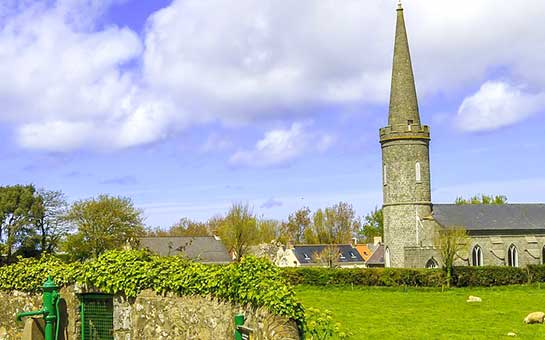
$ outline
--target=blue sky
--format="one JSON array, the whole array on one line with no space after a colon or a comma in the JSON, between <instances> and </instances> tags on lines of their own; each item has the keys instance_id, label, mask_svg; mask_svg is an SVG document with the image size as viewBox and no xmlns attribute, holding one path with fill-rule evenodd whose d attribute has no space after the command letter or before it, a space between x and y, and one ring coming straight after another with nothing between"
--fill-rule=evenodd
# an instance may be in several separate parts
<instances>
[{"instance_id":1,"label":"blue sky","mask_svg":"<svg viewBox=\"0 0 545 340\"><path fill-rule=\"evenodd\" d=\"M104 193L130 197L143 209L149 225L167 227L183 216L201 220L227 211L232 202L249 202L259 216L282 219L303 205L314 209L347 200L362 215L382 203L378 129L386 125L396 1L371 1L185 0L7 0L0 7L0 184L33 183L39 187L64 191L72 201ZM406 0L405 11L422 118L432 131L431 157L433 201L452 202L456 197L482 193L506 194L511 202L545 202L545 134L545 34L541 14L545 12L543 1L472 1Z\"/></svg>"}]
</instances>

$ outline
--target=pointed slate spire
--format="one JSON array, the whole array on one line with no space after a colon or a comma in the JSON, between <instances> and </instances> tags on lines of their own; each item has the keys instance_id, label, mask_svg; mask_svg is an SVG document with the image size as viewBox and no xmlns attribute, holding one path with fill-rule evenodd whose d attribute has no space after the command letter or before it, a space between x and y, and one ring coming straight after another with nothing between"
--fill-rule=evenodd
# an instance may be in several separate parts
<instances>
[{"instance_id":1,"label":"pointed slate spire","mask_svg":"<svg viewBox=\"0 0 545 340\"><path fill-rule=\"evenodd\" d=\"M401 2L399 1L397 11L397 20L394 51L392 76L388 125L392 126L399 125L407 125L411 120L413 124L420 125L420 121L417 97L414 78L411 61L409 48Z\"/></svg>"}]
</instances>

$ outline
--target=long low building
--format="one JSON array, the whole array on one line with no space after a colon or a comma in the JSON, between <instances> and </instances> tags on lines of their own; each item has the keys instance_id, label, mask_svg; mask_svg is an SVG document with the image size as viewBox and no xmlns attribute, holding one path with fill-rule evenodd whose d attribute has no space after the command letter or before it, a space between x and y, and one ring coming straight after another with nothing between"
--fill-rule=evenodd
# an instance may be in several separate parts
<instances>
[{"instance_id":1,"label":"long low building","mask_svg":"<svg viewBox=\"0 0 545 340\"><path fill-rule=\"evenodd\" d=\"M215 237L145 237L140 239L140 248L145 248L161 256L183 256L195 261L212 264L223 264L232 262L232 258L224 245L219 238Z\"/></svg>"}]
</instances>

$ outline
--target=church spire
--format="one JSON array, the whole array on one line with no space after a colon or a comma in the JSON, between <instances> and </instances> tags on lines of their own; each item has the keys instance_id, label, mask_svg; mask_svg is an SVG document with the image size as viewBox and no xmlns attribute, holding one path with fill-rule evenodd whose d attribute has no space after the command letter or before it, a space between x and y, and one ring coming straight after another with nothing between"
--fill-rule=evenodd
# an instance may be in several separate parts
<instances>
[{"instance_id":1,"label":"church spire","mask_svg":"<svg viewBox=\"0 0 545 340\"><path fill-rule=\"evenodd\" d=\"M416 91L406 30L403 12L403 8L400 1L397 8L397 19L394 52L391 88L388 125L392 126L401 125L407 125L411 120L414 125L420 125L420 121Z\"/></svg>"}]
</instances>

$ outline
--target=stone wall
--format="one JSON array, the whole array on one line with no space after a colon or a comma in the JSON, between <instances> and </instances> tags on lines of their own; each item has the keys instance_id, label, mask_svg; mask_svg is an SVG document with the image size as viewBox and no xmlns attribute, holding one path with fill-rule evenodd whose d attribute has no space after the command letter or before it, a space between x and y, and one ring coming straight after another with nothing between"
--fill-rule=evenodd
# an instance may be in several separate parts
<instances>
[{"instance_id":1,"label":"stone wall","mask_svg":"<svg viewBox=\"0 0 545 340\"><path fill-rule=\"evenodd\" d=\"M233 321L236 314L241 313L245 315L247 321L245 325L255 330L255 339L299 339L298 327L293 320L273 315L266 310L261 308L246 307L215 299L196 296L177 296L173 295L161 296L152 291L144 291L135 298L129 299L123 296L114 296L114 336L115 340L204 339L233 339L234 329ZM15 292L0 292L0 297L2 304L0 311L0 340L9 340L20 339L23 331L24 323L14 321L18 312L41 309L41 295ZM61 311L64 315L62 327L64 339L79 339L81 330L80 315L80 306L78 293L83 291L70 286L61 290L63 301Z\"/></svg>"},{"instance_id":2,"label":"stone wall","mask_svg":"<svg viewBox=\"0 0 545 340\"><path fill-rule=\"evenodd\" d=\"M0 292L0 340L9 340L20 339L22 335L24 326L24 322L16 322L16 315L21 312L25 312L39 310L42 308L42 294L33 294L15 291L10 292ZM61 338L66 339L78 339L80 329L79 318L79 301L74 291L74 287L66 287L61 289L62 302L59 304L62 321L61 327L62 331Z\"/></svg>"}]
</instances>

